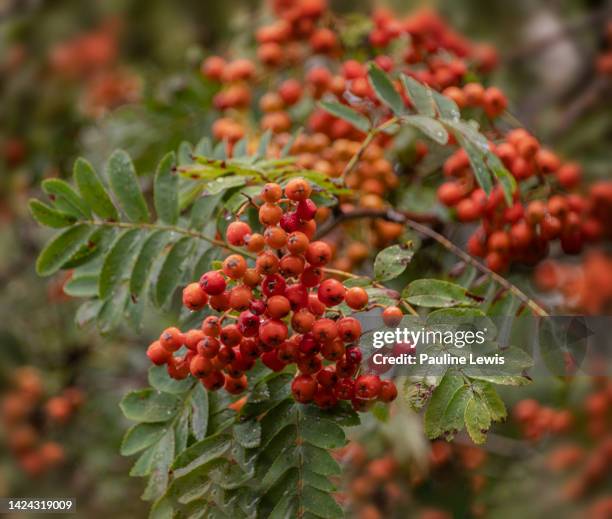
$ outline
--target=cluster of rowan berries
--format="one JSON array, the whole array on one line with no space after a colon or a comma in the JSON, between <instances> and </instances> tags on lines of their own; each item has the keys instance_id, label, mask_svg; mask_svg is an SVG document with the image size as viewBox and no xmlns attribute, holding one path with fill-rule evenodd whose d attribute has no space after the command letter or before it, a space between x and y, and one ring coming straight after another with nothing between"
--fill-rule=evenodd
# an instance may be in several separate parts
<instances>
[{"instance_id":1,"label":"cluster of rowan berries","mask_svg":"<svg viewBox=\"0 0 612 519\"><path fill-rule=\"evenodd\" d=\"M544 292L549 292L554 294L551 304L572 312L590 315L601 315L609 314L612 307L612 257L601 250L594 250L588 252L579 263L567 263L554 260L547 260L540 263L536 268L534 278L537 287Z\"/></svg>"},{"instance_id":2,"label":"cluster of rowan berries","mask_svg":"<svg viewBox=\"0 0 612 519\"><path fill-rule=\"evenodd\" d=\"M542 405L535 399L525 399L518 402L513 409L513 416L520 428L522 435L529 440L536 441L547 435L553 434L557 435L569 431L574 423L574 417L568 409L558 410Z\"/></svg>"},{"instance_id":3,"label":"cluster of rowan berries","mask_svg":"<svg viewBox=\"0 0 612 519\"><path fill-rule=\"evenodd\" d=\"M584 502L587 517L607 518L612 508L612 500L609 495L593 496L590 503L585 501L586 497L597 493L610 474L609 469L612 463L612 437L610 433L612 425L612 385L607 379L595 379L593 389L585 398L581 409L577 411L581 419L575 421L575 426L572 430L573 437L565 439L546 456L546 469L562 477L563 487L560 493L567 499ZM518 405L522 407L521 413L527 415L536 407L532 401L521 401ZM565 429L559 433L571 432ZM587 446L585 440L590 440Z\"/></svg>"},{"instance_id":4,"label":"cluster of rowan berries","mask_svg":"<svg viewBox=\"0 0 612 519\"><path fill-rule=\"evenodd\" d=\"M183 304L193 312L209 307L223 314L206 316L200 328L183 333L175 328L166 329L149 348L147 354L156 365L167 364L171 377L184 378L190 374L200 379L209 391L224 388L231 394L239 394L247 388L247 373L259 358L270 370L279 371L289 364L296 363L299 373L292 382L292 394L301 403L313 402L322 407L333 407L339 399L350 401L355 409L363 411L377 400L389 402L396 398L397 391L392 381L384 380L373 374L358 374L362 358L358 343L361 333L361 323L353 317L345 317L336 307L343 303L353 310L363 310L368 303L368 293L361 287L345 288L341 282L332 278L325 279L324 267L331 260L332 250L324 241L312 241L316 228L315 216L317 207L310 197L312 189L306 179L294 178L288 182L283 190L279 184L269 183L263 187L260 196L263 202L258 208L259 221L264 228L263 233L253 232L248 223L236 219L226 230L226 240L232 247L243 247L255 257L253 267L242 254L232 254L225 258L222 269L205 272L198 282L189 284L183 291ZM184 345L187 353L181 356L172 355ZM333 310L336 318L324 317L328 310Z\"/></svg>"},{"instance_id":5,"label":"cluster of rowan berries","mask_svg":"<svg viewBox=\"0 0 612 519\"><path fill-rule=\"evenodd\" d=\"M398 508L410 506L414 511L416 494L420 487L427 486L441 474L448 478L450 470L458 469L468 473L474 494L480 492L485 484L485 477L477 470L486 462L487 454L483 449L475 446L454 444L441 440L437 440L431 443L429 462L432 470L426 472L421 468L409 467L402 464L391 454L372 456L364 445L355 441L334 453L339 462L347 467L344 477L343 490L336 498L345 506L349 508L354 516L360 519L380 519L391 516ZM420 511L416 517L450 519L450 515L442 509L427 507L417 507ZM473 510L475 517L479 515L475 506Z\"/></svg>"},{"instance_id":6,"label":"cluster of rowan berries","mask_svg":"<svg viewBox=\"0 0 612 519\"><path fill-rule=\"evenodd\" d=\"M326 95L334 96L342 102L352 97L360 100L358 110L367 105L380 105L367 77L367 68L363 62L348 58L348 53L339 40L337 32L330 28L326 0L288 0L283 2L270 2L277 18L273 23L256 30L258 60L268 70L261 73L255 63L243 58L227 61L219 56L211 56L202 63L201 72L208 79L222 83L224 88L214 97L214 106L224 112L226 116L216 121L213 131L217 138L234 142L245 136L246 128L230 111L250 108L254 96L251 84L261 78L267 79L269 70L279 72L301 66L310 56L319 56L326 60L308 67L302 80L295 77L278 79L278 84L258 98L258 104L264 114L259 123L262 129L280 133L289 131L296 116L291 109L304 98L318 99ZM488 46L473 44L455 32L432 10L420 10L402 20L389 10L377 8L372 15L374 26L367 37L376 55L374 62L386 72L403 72L438 90L454 87L449 93L463 106L483 106L488 115L497 116L506 108L506 99L498 89L487 89L474 82L460 89L470 65L483 72L491 70L497 63L496 52ZM307 126L313 132L323 133L333 139L362 140L363 134L349 123L322 110L315 110L308 117ZM389 46L396 39L402 39L401 48L392 50ZM409 105L408 98L398 82L397 87Z\"/></svg>"},{"instance_id":7,"label":"cluster of rowan berries","mask_svg":"<svg viewBox=\"0 0 612 519\"><path fill-rule=\"evenodd\" d=\"M22 470L28 474L34 476L42 474L62 463L65 457L64 448L57 442L45 439L45 424L65 424L83 402L83 396L80 390L72 387L64 389L60 395L51 398L44 402L44 393L41 374L31 366L17 369L13 377L14 388L4 396L0 402L0 414L9 449L15 456Z\"/></svg>"},{"instance_id":8,"label":"cluster of rowan berries","mask_svg":"<svg viewBox=\"0 0 612 519\"><path fill-rule=\"evenodd\" d=\"M585 196L574 191L581 182L581 169L578 164L570 162L565 163L553 152L541 146L537 139L521 128L509 132L503 142L496 144L490 143L490 148L499 158L519 183L535 180L543 182L555 177L551 183L564 190L564 194L554 194L546 200L521 200L520 189L515 190L513 204L508 207L501 185L496 185L489 197L478 187L466 152L462 148L448 158L443 169L447 180L438 188L438 198L445 205L454 209L457 219L462 222L482 221L468 241L468 251L475 256L484 257L487 264L494 271L504 271L513 260L531 264L540 260L547 255L550 242L558 239L564 252L570 254L577 254L582 250L583 244L598 241L608 233L605 223L612 209L612 182L601 182L593 185Z\"/></svg>"}]
</instances>

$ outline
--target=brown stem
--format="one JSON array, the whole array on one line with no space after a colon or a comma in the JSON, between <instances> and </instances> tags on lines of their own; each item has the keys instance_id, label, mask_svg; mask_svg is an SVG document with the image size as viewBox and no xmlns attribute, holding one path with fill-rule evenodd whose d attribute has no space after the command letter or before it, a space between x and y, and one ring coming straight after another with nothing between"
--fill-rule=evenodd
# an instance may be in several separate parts
<instances>
[{"instance_id":1,"label":"brown stem","mask_svg":"<svg viewBox=\"0 0 612 519\"><path fill-rule=\"evenodd\" d=\"M431 228L408 217L403 213L392 210L358 210L356 211L344 214L344 219L362 218L366 217L371 218L381 218L405 224L439 243L445 248L467 263L492 279L509 292L511 293L532 310L536 315L545 317L550 315L539 305L519 288L499 274L493 271L439 233Z\"/></svg>"}]
</instances>

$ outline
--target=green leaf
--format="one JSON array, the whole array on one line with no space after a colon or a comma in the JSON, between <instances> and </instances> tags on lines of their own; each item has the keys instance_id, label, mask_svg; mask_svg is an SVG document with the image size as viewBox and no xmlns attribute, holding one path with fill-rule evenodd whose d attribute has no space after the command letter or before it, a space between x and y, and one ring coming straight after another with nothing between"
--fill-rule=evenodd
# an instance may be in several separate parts
<instances>
[{"instance_id":1,"label":"green leaf","mask_svg":"<svg viewBox=\"0 0 612 519\"><path fill-rule=\"evenodd\" d=\"M171 237L170 233L163 231L156 231L147 238L142 247L131 274L130 279L130 293L134 296L140 295L147 282L154 262L157 259Z\"/></svg>"},{"instance_id":2,"label":"green leaf","mask_svg":"<svg viewBox=\"0 0 612 519\"><path fill-rule=\"evenodd\" d=\"M41 183L42 188L54 201L57 208L65 212L68 212L78 218L83 217L88 218L91 216L91 212L87 204L78 195L68 183L59 179L54 178L45 180Z\"/></svg>"},{"instance_id":3,"label":"green leaf","mask_svg":"<svg viewBox=\"0 0 612 519\"><path fill-rule=\"evenodd\" d=\"M464 387L464 382L462 377L451 372L447 372L441 380L439 385L435 388L425 414L424 421L425 432L429 438L436 438L445 432L444 416L449 405L456 393Z\"/></svg>"},{"instance_id":4,"label":"green leaf","mask_svg":"<svg viewBox=\"0 0 612 519\"><path fill-rule=\"evenodd\" d=\"M375 259L374 266L374 270L375 278L379 281L384 281L396 278L404 271L410 262L414 254L414 249L411 242L401 245L394 245L386 248L379 252Z\"/></svg>"},{"instance_id":5,"label":"green leaf","mask_svg":"<svg viewBox=\"0 0 612 519\"><path fill-rule=\"evenodd\" d=\"M177 380L170 377L166 368L166 366L152 366L148 372L148 381L151 386L159 391L172 394L180 395L188 391L193 384L193 380L189 377L182 380Z\"/></svg>"},{"instance_id":6,"label":"green leaf","mask_svg":"<svg viewBox=\"0 0 612 519\"><path fill-rule=\"evenodd\" d=\"M180 401L176 396L166 393L159 392L149 388L141 390L134 391L127 394L121 401L120 406L125 416L129 419L134 421L150 423L167 421L175 415L179 407Z\"/></svg>"},{"instance_id":7,"label":"green leaf","mask_svg":"<svg viewBox=\"0 0 612 519\"><path fill-rule=\"evenodd\" d=\"M344 514L341 508L331 495L328 493L312 487L306 486L302 492L302 502L306 510L310 511L318 517L326 519L339 519L344 517Z\"/></svg>"},{"instance_id":8,"label":"green leaf","mask_svg":"<svg viewBox=\"0 0 612 519\"><path fill-rule=\"evenodd\" d=\"M147 448L159 441L166 432L169 426L167 423L141 423L135 425L128 430L125 435L121 444L120 453L125 456L129 456Z\"/></svg>"},{"instance_id":9,"label":"green leaf","mask_svg":"<svg viewBox=\"0 0 612 519\"><path fill-rule=\"evenodd\" d=\"M122 150L117 150L111 156L107 164L106 169L111 188L117 199L123 211L130 220L136 222L147 222L150 217L146 203L141 191L137 176L132 161L126 152Z\"/></svg>"},{"instance_id":10,"label":"green leaf","mask_svg":"<svg viewBox=\"0 0 612 519\"><path fill-rule=\"evenodd\" d=\"M85 275L74 276L65 283L63 287L64 293L70 296L83 298L88 297L94 297L98 295L98 274L89 274Z\"/></svg>"},{"instance_id":11,"label":"green leaf","mask_svg":"<svg viewBox=\"0 0 612 519\"><path fill-rule=\"evenodd\" d=\"M201 384L196 384L196 385L192 393L191 400L192 409L191 414L191 431L196 440L203 440L206 436L208 428L209 410L209 397L208 393Z\"/></svg>"},{"instance_id":12,"label":"green leaf","mask_svg":"<svg viewBox=\"0 0 612 519\"><path fill-rule=\"evenodd\" d=\"M132 265L142 234L140 229L132 229L125 231L117 237L106 256L99 276L98 287L99 297L104 300L111 296L115 291L126 275Z\"/></svg>"},{"instance_id":13,"label":"green leaf","mask_svg":"<svg viewBox=\"0 0 612 519\"><path fill-rule=\"evenodd\" d=\"M151 464L152 468L147 486L142 496L142 500L153 500L161 496L167 487L169 479L169 469L174 457L175 449L175 437L173 428L168 428L165 434L154 448L154 452Z\"/></svg>"},{"instance_id":14,"label":"green leaf","mask_svg":"<svg viewBox=\"0 0 612 519\"><path fill-rule=\"evenodd\" d=\"M486 161L496 179L497 179L502 187L504 194L506 203L509 208L513 203L513 195L517 188L516 178L507 170L499 158L491 152L486 153Z\"/></svg>"},{"instance_id":15,"label":"green leaf","mask_svg":"<svg viewBox=\"0 0 612 519\"><path fill-rule=\"evenodd\" d=\"M507 416L507 411L504 403L495 389L492 384L484 381L474 381L473 384L482 398L488 409L492 420L497 421L504 420Z\"/></svg>"},{"instance_id":16,"label":"green leaf","mask_svg":"<svg viewBox=\"0 0 612 519\"><path fill-rule=\"evenodd\" d=\"M464 386L456 392L446 408L442 422L444 431L443 432L447 434L447 438L451 439L455 432L464 428L464 416L466 407L468 402L471 397L472 393L468 386Z\"/></svg>"},{"instance_id":17,"label":"green leaf","mask_svg":"<svg viewBox=\"0 0 612 519\"><path fill-rule=\"evenodd\" d=\"M96 174L90 163L82 158L78 158L75 163L73 170L73 177L81 195L85 201L98 216L104 219L114 221L118 220L119 216L115 207L102 183Z\"/></svg>"},{"instance_id":18,"label":"green leaf","mask_svg":"<svg viewBox=\"0 0 612 519\"><path fill-rule=\"evenodd\" d=\"M378 98L392 110L397 115L401 114L405 111L404 103L400 95L396 90L393 83L389 78L387 74L374 64L369 65L368 75L369 81Z\"/></svg>"},{"instance_id":19,"label":"green leaf","mask_svg":"<svg viewBox=\"0 0 612 519\"><path fill-rule=\"evenodd\" d=\"M468 402L465 411L464 417L467 431L474 443L481 444L485 442L486 438L486 432L490 428L491 422L491 416L488 407L481 399L474 395Z\"/></svg>"},{"instance_id":20,"label":"green leaf","mask_svg":"<svg viewBox=\"0 0 612 519\"><path fill-rule=\"evenodd\" d=\"M184 237L175 243L165 259L158 276L155 295L158 306L162 307L172 295L181 281L183 270L183 265L193 248L193 239L190 237Z\"/></svg>"},{"instance_id":21,"label":"green leaf","mask_svg":"<svg viewBox=\"0 0 612 519\"><path fill-rule=\"evenodd\" d=\"M200 230L209 222L219 203L225 193L221 192L215 195L206 195L201 197L195 202L191 211L190 229Z\"/></svg>"},{"instance_id":22,"label":"green leaf","mask_svg":"<svg viewBox=\"0 0 612 519\"><path fill-rule=\"evenodd\" d=\"M436 113L431 89L430 89L413 78L403 74L401 76L401 80L408 96L417 113L430 117L435 117Z\"/></svg>"},{"instance_id":23,"label":"green leaf","mask_svg":"<svg viewBox=\"0 0 612 519\"><path fill-rule=\"evenodd\" d=\"M314 472L324 476L331 476L341 474L341 468L328 451L310 444L303 444L302 448L304 465Z\"/></svg>"},{"instance_id":24,"label":"green leaf","mask_svg":"<svg viewBox=\"0 0 612 519\"><path fill-rule=\"evenodd\" d=\"M37 259L36 264L36 272L41 276L48 276L53 274L63 266L87 241L92 232L92 228L84 224L80 224L69 228L56 235L43 249Z\"/></svg>"},{"instance_id":25,"label":"green leaf","mask_svg":"<svg viewBox=\"0 0 612 519\"><path fill-rule=\"evenodd\" d=\"M461 116L460 110L457 105L453 100L448 97L441 94L435 91L431 91L435 102L438 113L441 118L453 121L459 120Z\"/></svg>"},{"instance_id":26,"label":"green leaf","mask_svg":"<svg viewBox=\"0 0 612 519\"><path fill-rule=\"evenodd\" d=\"M54 228L62 228L73 224L77 220L73 215L59 211L46 204L43 203L35 199L29 199L29 208L32 215L35 220L42 225Z\"/></svg>"},{"instance_id":27,"label":"green leaf","mask_svg":"<svg viewBox=\"0 0 612 519\"><path fill-rule=\"evenodd\" d=\"M465 134L460 131L453 131L454 134L458 142L466 152L473 172L480 186L488 196L491 193L492 185L491 173L484 161L483 151L475 144ZM464 125L464 128L468 126L470 125Z\"/></svg>"},{"instance_id":28,"label":"green leaf","mask_svg":"<svg viewBox=\"0 0 612 519\"><path fill-rule=\"evenodd\" d=\"M178 184L178 177L174 171L176 160L175 154L171 152L163 157L157 168L154 181L154 203L157 215L161 221L170 225L174 225L178 221L179 215Z\"/></svg>"},{"instance_id":29,"label":"green leaf","mask_svg":"<svg viewBox=\"0 0 612 519\"><path fill-rule=\"evenodd\" d=\"M436 307L438 308L456 306L467 306L474 305L475 301L467 296L466 289L458 285L445 281L434 279L419 279L410 283L402 293L402 298L406 300L411 304L424 307Z\"/></svg>"},{"instance_id":30,"label":"green leaf","mask_svg":"<svg viewBox=\"0 0 612 519\"><path fill-rule=\"evenodd\" d=\"M324 110L335 116L348 122L363 132L368 132L371 126L370 122L364 115L343 104L337 102L321 101L318 105Z\"/></svg>"},{"instance_id":31,"label":"green leaf","mask_svg":"<svg viewBox=\"0 0 612 519\"><path fill-rule=\"evenodd\" d=\"M336 449L346 444L346 438L342 429L332 421L325 419L316 419L308 419L304 421L300 429L300 433L303 439L313 445L326 449Z\"/></svg>"},{"instance_id":32,"label":"green leaf","mask_svg":"<svg viewBox=\"0 0 612 519\"><path fill-rule=\"evenodd\" d=\"M197 460L197 466L202 465L216 458L223 456L230 448L232 444L230 438L226 435L217 434L206 438L197 442L178 455L173 464L173 469L180 469L189 466Z\"/></svg>"},{"instance_id":33,"label":"green leaf","mask_svg":"<svg viewBox=\"0 0 612 519\"><path fill-rule=\"evenodd\" d=\"M233 427L233 432L235 440L244 448L254 448L259 446L261 441L261 424L256 421L250 420L238 424Z\"/></svg>"},{"instance_id":34,"label":"green leaf","mask_svg":"<svg viewBox=\"0 0 612 519\"><path fill-rule=\"evenodd\" d=\"M402 118L402 122L414 127L419 130L434 141L442 145L446 145L448 142L448 133L442 124L433 118L420 115L410 115Z\"/></svg>"}]
</instances>

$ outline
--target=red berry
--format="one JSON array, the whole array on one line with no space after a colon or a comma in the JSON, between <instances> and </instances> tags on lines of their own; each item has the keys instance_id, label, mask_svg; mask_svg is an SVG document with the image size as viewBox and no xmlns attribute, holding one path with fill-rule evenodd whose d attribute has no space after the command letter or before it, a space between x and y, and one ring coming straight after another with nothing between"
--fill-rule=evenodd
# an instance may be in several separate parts
<instances>
[{"instance_id":1,"label":"red berry","mask_svg":"<svg viewBox=\"0 0 612 519\"><path fill-rule=\"evenodd\" d=\"M293 381L291 386L292 394L297 401L301 403L308 403L313 399L317 386L315 380L309 375L302 374L297 376Z\"/></svg>"},{"instance_id":2,"label":"red berry","mask_svg":"<svg viewBox=\"0 0 612 519\"><path fill-rule=\"evenodd\" d=\"M378 397L382 386L380 378L376 375L360 375L355 382L355 396L359 398L370 400Z\"/></svg>"},{"instance_id":3,"label":"red berry","mask_svg":"<svg viewBox=\"0 0 612 519\"><path fill-rule=\"evenodd\" d=\"M226 281L222 274L216 271L209 271L203 275L200 279L199 283L202 289L209 295L217 295L221 294L225 291L226 285Z\"/></svg>"},{"instance_id":4,"label":"red berry","mask_svg":"<svg viewBox=\"0 0 612 519\"><path fill-rule=\"evenodd\" d=\"M238 345L242 339L242 335L237 325L235 324L231 324L224 326L221 330L220 335L220 339L222 343L226 346L232 347Z\"/></svg>"},{"instance_id":5,"label":"red berry","mask_svg":"<svg viewBox=\"0 0 612 519\"><path fill-rule=\"evenodd\" d=\"M281 275L277 274L272 274L266 276L263 281L261 287L263 294L267 297L271 297L275 295L282 295L285 293L286 285L285 279Z\"/></svg>"},{"instance_id":6,"label":"red berry","mask_svg":"<svg viewBox=\"0 0 612 519\"><path fill-rule=\"evenodd\" d=\"M270 369L276 372L283 370L286 365L286 363L281 360L278 356L278 349L273 349L262 354L261 359L264 365Z\"/></svg>"},{"instance_id":7,"label":"red berry","mask_svg":"<svg viewBox=\"0 0 612 519\"><path fill-rule=\"evenodd\" d=\"M223 273L232 279L240 279L244 274L247 268L247 264L245 258L238 254L232 254L225 259L223 263Z\"/></svg>"},{"instance_id":8,"label":"red berry","mask_svg":"<svg viewBox=\"0 0 612 519\"><path fill-rule=\"evenodd\" d=\"M310 184L305 179L301 178L294 178L289 181L285 187L285 194L288 199L295 201L301 201L307 199L310 195L312 190Z\"/></svg>"},{"instance_id":9,"label":"red berry","mask_svg":"<svg viewBox=\"0 0 612 519\"><path fill-rule=\"evenodd\" d=\"M391 327L399 325L403 317L403 313L399 307L393 306L389 306L383 311L382 315L383 321L386 325Z\"/></svg>"},{"instance_id":10,"label":"red berry","mask_svg":"<svg viewBox=\"0 0 612 519\"><path fill-rule=\"evenodd\" d=\"M317 293L319 300L327 306L329 307L337 305L344 301L346 290L342 283L334 279L327 279L320 284Z\"/></svg>"},{"instance_id":11,"label":"red berry","mask_svg":"<svg viewBox=\"0 0 612 519\"><path fill-rule=\"evenodd\" d=\"M183 305L190 310L195 311L200 310L205 307L208 302L208 297L206 293L202 290L201 286L197 283L191 283L183 289L182 298Z\"/></svg>"},{"instance_id":12,"label":"red berry","mask_svg":"<svg viewBox=\"0 0 612 519\"><path fill-rule=\"evenodd\" d=\"M150 360L156 365L162 365L168 362L171 357L171 352L162 346L159 341L154 341L148 348L146 353Z\"/></svg>"},{"instance_id":13,"label":"red berry","mask_svg":"<svg viewBox=\"0 0 612 519\"><path fill-rule=\"evenodd\" d=\"M379 397L381 401L388 403L396 399L398 393L397 389L395 385L391 380L385 380L381 382Z\"/></svg>"},{"instance_id":14,"label":"red berry","mask_svg":"<svg viewBox=\"0 0 612 519\"><path fill-rule=\"evenodd\" d=\"M245 243L245 237L253 232L250 227L246 222L239 221L235 221L230 223L226 231L226 236L227 240L231 245L238 246L243 246Z\"/></svg>"},{"instance_id":15,"label":"red berry","mask_svg":"<svg viewBox=\"0 0 612 519\"><path fill-rule=\"evenodd\" d=\"M301 284L293 284L288 286L285 290L285 295L289 301L293 310L297 310L301 308L307 307L309 302L309 295L306 287Z\"/></svg>"},{"instance_id":16,"label":"red berry","mask_svg":"<svg viewBox=\"0 0 612 519\"><path fill-rule=\"evenodd\" d=\"M278 346L286 340L288 333L287 326L281 321L273 319L262 322L259 328L259 337L263 343L272 346Z\"/></svg>"},{"instance_id":17,"label":"red berry","mask_svg":"<svg viewBox=\"0 0 612 519\"><path fill-rule=\"evenodd\" d=\"M310 199L306 199L301 201L300 201L297 207L296 213L300 220L308 221L313 219L317 211L317 207L315 203Z\"/></svg>"},{"instance_id":18,"label":"red berry","mask_svg":"<svg viewBox=\"0 0 612 519\"><path fill-rule=\"evenodd\" d=\"M177 351L184 343L184 336L177 327L171 327L164 330L160 336L159 341L162 347L171 352Z\"/></svg>"},{"instance_id":19,"label":"red berry","mask_svg":"<svg viewBox=\"0 0 612 519\"><path fill-rule=\"evenodd\" d=\"M350 308L355 310L359 310L366 306L369 300L367 292L361 287L352 287L346 291L345 297L345 301Z\"/></svg>"},{"instance_id":20,"label":"red berry","mask_svg":"<svg viewBox=\"0 0 612 519\"><path fill-rule=\"evenodd\" d=\"M303 272L300 276L300 282L305 286L309 288L315 287L321 282L323 275L323 271L318 267L310 266L305 268Z\"/></svg>"},{"instance_id":21,"label":"red berry","mask_svg":"<svg viewBox=\"0 0 612 519\"><path fill-rule=\"evenodd\" d=\"M350 400L354 397L355 387L355 383L353 379L346 378L339 379L334 388L334 393L337 398L343 400Z\"/></svg>"},{"instance_id":22,"label":"red berry","mask_svg":"<svg viewBox=\"0 0 612 519\"><path fill-rule=\"evenodd\" d=\"M190 371L193 376L197 378L202 378L210 374L213 370L212 364L209 359L201 355L197 355L193 357L190 363Z\"/></svg>"},{"instance_id":23,"label":"red berry","mask_svg":"<svg viewBox=\"0 0 612 519\"><path fill-rule=\"evenodd\" d=\"M327 243L320 241L310 242L305 255L307 260L310 265L317 267L323 266L328 263L331 259L332 253L331 249Z\"/></svg>"},{"instance_id":24,"label":"red berry","mask_svg":"<svg viewBox=\"0 0 612 519\"><path fill-rule=\"evenodd\" d=\"M339 337L346 343L349 343L357 341L361 335L361 326L360 322L356 319L352 317L346 317L337 321L336 325L338 332Z\"/></svg>"},{"instance_id":25,"label":"red berry","mask_svg":"<svg viewBox=\"0 0 612 519\"><path fill-rule=\"evenodd\" d=\"M211 391L215 391L222 388L225 383L225 376L219 371L213 371L207 376L201 379L202 384L206 387L207 390Z\"/></svg>"},{"instance_id":26,"label":"red berry","mask_svg":"<svg viewBox=\"0 0 612 519\"><path fill-rule=\"evenodd\" d=\"M214 337L206 336L198 343L197 348L197 352L198 354L210 359L214 358L218 353L220 348L220 344L218 340Z\"/></svg>"},{"instance_id":27,"label":"red berry","mask_svg":"<svg viewBox=\"0 0 612 519\"><path fill-rule=\"evenodd\" d=\"M238 327L241 334L245 337L254 337L258 335L259 323L259 317L250 311L243 311L240 315L238 319Z\"/></svg>"},{"instance_id":28,"label":"red berry","mask_svg":"<svg viewBox=\"0 0 612 519\"><path fill-rule=\"evenodd\" d=\"M213 337L218 337L221 329L219 322L219 317L212 315L205 318L202 323L202 330L205 335Z\"/></svg>"}]
</instances>

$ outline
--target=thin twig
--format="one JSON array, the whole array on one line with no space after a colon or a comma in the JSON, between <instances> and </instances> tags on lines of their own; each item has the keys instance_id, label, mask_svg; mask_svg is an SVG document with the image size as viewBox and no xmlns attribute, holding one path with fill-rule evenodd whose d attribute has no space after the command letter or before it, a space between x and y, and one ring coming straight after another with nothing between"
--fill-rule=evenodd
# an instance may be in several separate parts
<instances>
[{"instance_id":1,"label":"thin twig","mask_svg":"<svg viewBox=\"0 0 612 519\"><path fill-rule=\"evenodd\" d=\"M355 168L359 162L364 152L378 134L399 121L395 117L388 120L379 126L370 129L365 138L362 142L359 148L346 165L339 180L343 185L346 178Z\"/></svg>"},{"instance_id":2,"label":"thin twig","mask_svg":"<svg viewBox=\"0 0 612 519\"><path fill-rule=\"evenodd\" d=\"M492 279L516 297L532 310L535 314L544 317L549 316L548 312L539 305L519 288L515 285L480 262L439 233L431 228L407 217L401 213L396 211L382 210L368 210L367 212L363 211L355 211L355 217L352 213L345 213L344 220L355 218L376 218L389 219L409 226L418 232L425 235L441 244L442 246L464 261Z\"/></svg>"}]
</instances>

